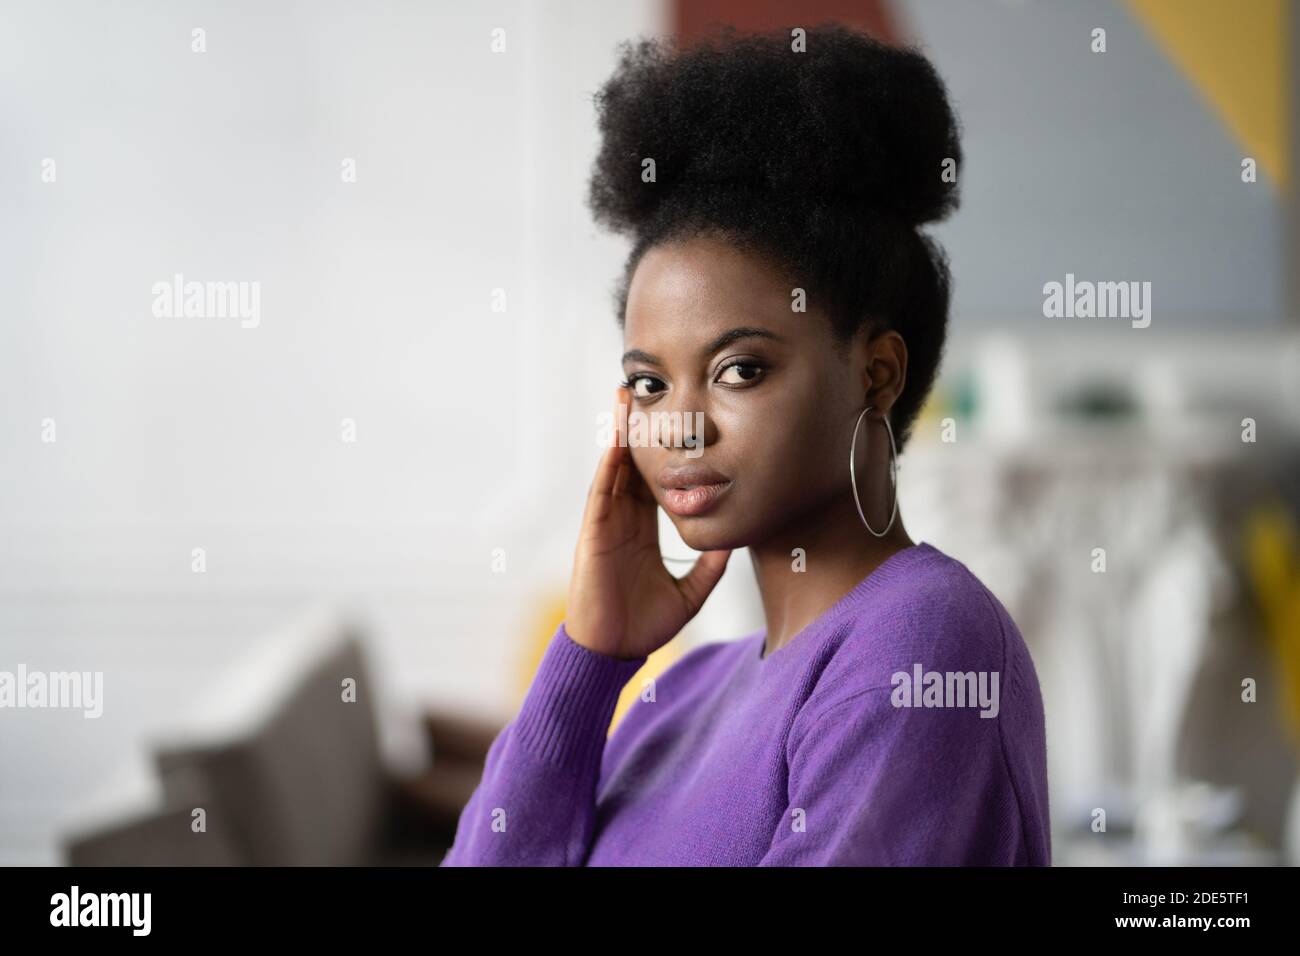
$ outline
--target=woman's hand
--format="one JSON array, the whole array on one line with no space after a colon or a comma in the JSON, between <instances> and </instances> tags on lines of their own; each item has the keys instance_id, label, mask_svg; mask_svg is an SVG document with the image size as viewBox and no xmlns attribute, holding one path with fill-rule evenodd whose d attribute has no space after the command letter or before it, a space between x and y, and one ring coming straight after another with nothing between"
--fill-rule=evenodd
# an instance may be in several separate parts
<instances>
[{"instance_id":1,"label":"woman's hand","mask_svg":"<svg viewBox=\"0 0 1300 956\"><path fill-rule=\"evenodd\" d=\"M569 590L565 630L574 641L593 651L625 659L646 656L672 639L700 608L724 572L731 550L703 552L686 575L677 579L665 568L659 546L656 499L635 465L623 431L626 420L621 408L631 400L627 388L616 390L615 424L612 443L603 453L590 488L576 549Z\"/></svg>"}]
</instances>

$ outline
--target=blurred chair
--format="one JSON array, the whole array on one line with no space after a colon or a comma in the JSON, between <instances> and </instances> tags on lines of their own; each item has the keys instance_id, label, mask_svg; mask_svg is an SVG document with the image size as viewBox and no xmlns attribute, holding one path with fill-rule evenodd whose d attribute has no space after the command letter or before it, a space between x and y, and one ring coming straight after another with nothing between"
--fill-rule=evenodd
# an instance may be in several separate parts
<instances>
[{"instance_id":1,"label":"blurred chair","mask_svg":"<svg viewBox=\"0 0 1300 956\"><path fill-rule=\"evenodd\" d=\"M450 845L459 811L478 782L487 748L500 727L433 711L423 718L430 752L438 752L437 763L416 776L396 776L385 767L374 705L378 691L367 665L361 631L331 611L314 611L263 642L233 673L222 676L196 708L150 743L151 765L128 769L98 795L96 803L68 822L64 846L67 863L80 865L437 865ZM346 699L345 688L354 688L354 699Z\"/></svg>"}]
</instances>

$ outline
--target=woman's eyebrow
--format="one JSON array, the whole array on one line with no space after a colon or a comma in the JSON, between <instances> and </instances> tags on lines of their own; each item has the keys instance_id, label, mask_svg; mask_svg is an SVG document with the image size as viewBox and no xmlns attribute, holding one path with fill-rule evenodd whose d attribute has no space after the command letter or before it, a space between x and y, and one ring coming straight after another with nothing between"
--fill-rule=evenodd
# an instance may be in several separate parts
<instances>
[{"instance_id":1,"label":"woman's eyebrow","mask_svg":"<svg viewBox=\"0 0 1300 956\"><path fill-rule=\"evenodd\" d=\"M785 343L785 338L772 331L757 327L737 327L722 333L703 348L701 354L707 357L729 344L740 339L757 337ZM626 364L629 360L636 360L647 364L662 366L662 362L656 357L639 349L632 349L622 355L622 363Z\"/></svg>"}]
</instances>

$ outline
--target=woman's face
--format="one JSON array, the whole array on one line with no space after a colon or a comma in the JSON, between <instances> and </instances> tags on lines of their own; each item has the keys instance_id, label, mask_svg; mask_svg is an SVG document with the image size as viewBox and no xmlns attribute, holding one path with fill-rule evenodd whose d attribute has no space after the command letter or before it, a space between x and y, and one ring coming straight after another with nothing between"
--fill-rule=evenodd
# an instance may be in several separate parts
<instances>
[{"instance_id":1,"label":"woman's face","mask_svg":"<svg viewBox=\"0 0 1300 956\"><path fill-rule=\"evenodd\" d=\"M631 414L660 412L657 446L638 441L631 430L633 462L689 547L700 550L755 546L844 496L851 498L846 455L869 382L868 352L855 340L851 349L837 349L829 320L810 302L806 312L793 311L792 281L764 261L716 237L699 237L652 247L641 258L629 286L624 329L624 372L630 383ZM702 412L703 433L692 450L676 422L695 423ZM866 438L859 436L859 468ZM672 490L695 484L696 490Z\"/></svg>"}]
</instances>

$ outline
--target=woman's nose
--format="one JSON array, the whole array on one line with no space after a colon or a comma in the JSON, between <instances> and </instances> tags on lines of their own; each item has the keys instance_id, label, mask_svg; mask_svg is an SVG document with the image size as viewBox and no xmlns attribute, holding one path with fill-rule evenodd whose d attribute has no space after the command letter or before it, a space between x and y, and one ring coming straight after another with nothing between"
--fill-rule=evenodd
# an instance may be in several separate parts
<instances>
[{"instance_id":1,"label":"woman's nose","mask_svg":"<svg viewBox=\"0 0 1300 956\"><path fill-rule=\"evenodd\" d=\"M660 414L654 426L653 432L658 443L665 447L693 449L702 449L708 440L707 434L708 422L706 414L699 404L687 398L667 409L662 408L654 410Z\"/></svg>"}]
</instances>

